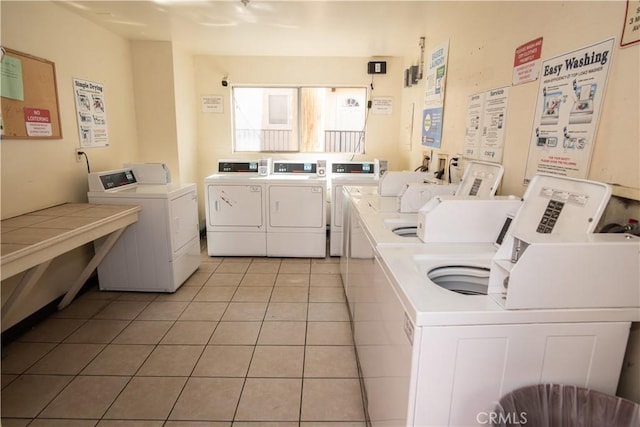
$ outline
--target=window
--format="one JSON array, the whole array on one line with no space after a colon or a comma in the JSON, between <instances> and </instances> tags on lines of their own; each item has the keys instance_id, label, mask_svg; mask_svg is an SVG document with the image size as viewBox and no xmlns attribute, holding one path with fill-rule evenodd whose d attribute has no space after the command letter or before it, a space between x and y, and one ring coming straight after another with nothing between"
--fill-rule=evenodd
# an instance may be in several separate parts
<instances>
[{"instance_id":1,"label":"window","mask_svg":"<svg viewBox=\"0 0 640 427\"><path fill-rule=\"evenodd\" d=\"M366 114L366 88L276 87L233 87L233 127L234 151L269 152L327 152L364 153L364 133Z\"/></svg>"}]
</instances>

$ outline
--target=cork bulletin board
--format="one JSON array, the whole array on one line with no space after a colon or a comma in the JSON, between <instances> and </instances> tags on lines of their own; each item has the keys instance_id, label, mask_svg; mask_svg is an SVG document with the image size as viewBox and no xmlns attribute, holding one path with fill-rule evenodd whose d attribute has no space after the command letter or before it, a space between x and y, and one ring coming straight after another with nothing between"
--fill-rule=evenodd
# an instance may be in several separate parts
<instances>
[{"instance_id":1,"label":"cork bulletin board","mask_svg":"<svg viewBox=\"0 0 640 427\"><path fill-rule=\"evenodd\" d=\"M2 76L2 91L0 99L2 116L2 139L62 139L56 80L55 66L53 62L11 49L2 46L3 55L1 72Z\"/></svg>"}]
</instances>

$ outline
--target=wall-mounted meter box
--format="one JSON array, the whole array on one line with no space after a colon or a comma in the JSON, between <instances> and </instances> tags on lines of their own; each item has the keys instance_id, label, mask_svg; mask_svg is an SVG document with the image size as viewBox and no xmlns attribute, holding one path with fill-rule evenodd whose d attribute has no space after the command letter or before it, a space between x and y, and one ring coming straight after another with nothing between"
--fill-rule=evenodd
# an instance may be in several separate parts
<instances>
[{"instance_id":1,"label":"wall-mounted meter box","mask_svg":"<svg viewBox=\"0 0 640 427\"><path fill-rule=\"evenodd\" d=\"M370 61L372 62L368 62L368 74L386 74L386 61Z\"/></svg>"}]
</instances>

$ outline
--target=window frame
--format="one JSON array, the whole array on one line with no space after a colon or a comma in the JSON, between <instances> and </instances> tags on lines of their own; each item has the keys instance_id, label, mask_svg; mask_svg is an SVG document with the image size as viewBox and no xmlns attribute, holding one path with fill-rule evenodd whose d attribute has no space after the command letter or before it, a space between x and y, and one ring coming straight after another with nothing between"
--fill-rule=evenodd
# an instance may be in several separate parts
<instances>
[{"instance_id":1,"label":"window frame","mask_svg":"<svg viewBox=\"0 0 640 427\"><path fill-rule=\"evenodd\" d=\"M352 86L296 85L249 85L237 84L231 86L231 149L233 153L276 153L299 154L365 154L366 140L366 128L369 111L367 105L369 98L369 94L367 86L356 85ZM259 143L260 147L256 150L250 149L238 149L238 142L237 115L238 107L236 101L236 89L284 90L290 90L294 92L290 113L291 119L291 131L292 137L291 146L295 144L295 150L279 149L265 149L265 144L261 138ZM322 89L333 92L338 89L347 89L362 92L354 97L357 98L362 97L362 105L357 106L362 109L361 124L362 128L358 130L345 130L327 129L323 130L324 137L315 142L323 146L323 150L303 150L303 119L301 111L304 103L302 93L305 89ZM329 132L338 132L339 145L348 144L346 148L354 148L353 150L331 149L327 151L327 146L333 142L327 142ZM257 131L274 130L281 128L284 132L289 124L268 124L267 128L262 128ZM268 105L271 95L267 93L263 98L263 105ZM262 122L269 122L268 112L263 118ZM337 106L334 110L337 117ZM353 100L353 96L345 99ZM326 110L321 113L326 116ZM351 142L344 142L347 138ZM335 142L331 146L336 147Z\"/></svg>"}]
</instances>

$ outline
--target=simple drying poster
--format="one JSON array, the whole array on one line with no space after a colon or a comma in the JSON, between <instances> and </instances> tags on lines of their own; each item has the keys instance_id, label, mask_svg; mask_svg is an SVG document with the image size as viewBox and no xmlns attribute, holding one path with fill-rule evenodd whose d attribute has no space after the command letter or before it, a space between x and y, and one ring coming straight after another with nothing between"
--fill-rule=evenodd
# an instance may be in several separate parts
<instances>
[{"instance_id":1,"label":"simple drying poster","mask_svg":"<svg viewBox=\"0 0 640 427\"><path fill-rule=\"evenodd\" d=\"M611 38L602 42L563 54L544 61L541 68L541 76L525 173L524 184L527 185L532 176L538 172L576 178L587 178L592 154L612 56L615 39Z\"/></svg>"},{"instance_id":2,"label":"simple drying poster","mask_svg":"<svg viewBox=\"0 0 640 427\"><path fill-rule=\"evenodd\" d=\"M80 146L84 148L93 147L103 147L109 145L107 121L106 114L104 88L104 84L73 78L73 86L79 131L80 142Z\"/></svg>"}]
</instances>

